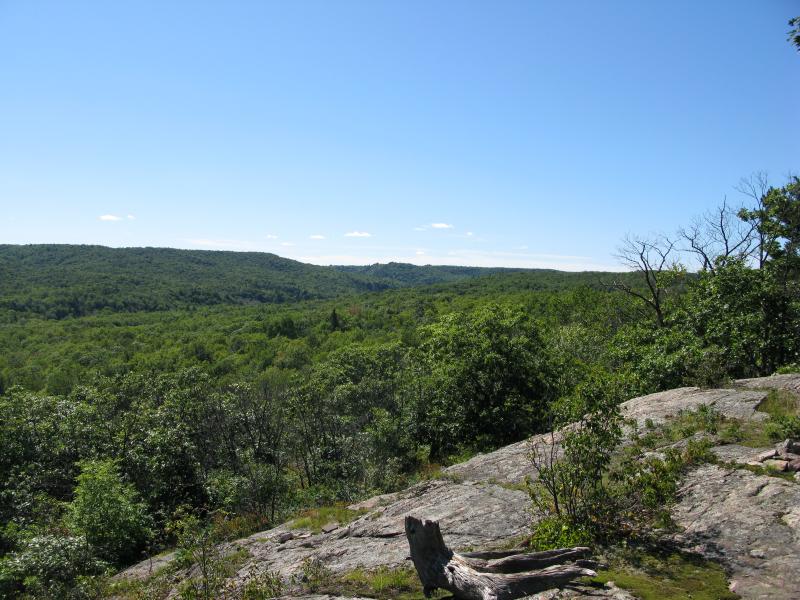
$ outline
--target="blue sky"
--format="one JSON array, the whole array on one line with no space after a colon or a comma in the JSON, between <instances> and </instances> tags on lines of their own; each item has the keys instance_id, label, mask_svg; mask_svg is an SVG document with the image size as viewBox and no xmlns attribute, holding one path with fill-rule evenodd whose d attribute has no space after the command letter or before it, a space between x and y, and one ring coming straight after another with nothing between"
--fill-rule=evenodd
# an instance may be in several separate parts
<instances>
[{"instance_id":1,"label":"blue sky","mask_svg":"<svg viewBox=\"0 0 800 600\"><path fill-rule=\"evenodd\" d=\"M670 232L723 200L739 200L733 188L741 177L765 170L778 185L800 166L800 56L786 41L787 19L800 13L798 1L549 2L381 1L184 2L176 1L83 2L0 0L0 243L74 243L267 251L319 264L400 261L419 263L523 266L580 269L619 268L612 254L625 233Z\"/></svg>"}]
</instances>

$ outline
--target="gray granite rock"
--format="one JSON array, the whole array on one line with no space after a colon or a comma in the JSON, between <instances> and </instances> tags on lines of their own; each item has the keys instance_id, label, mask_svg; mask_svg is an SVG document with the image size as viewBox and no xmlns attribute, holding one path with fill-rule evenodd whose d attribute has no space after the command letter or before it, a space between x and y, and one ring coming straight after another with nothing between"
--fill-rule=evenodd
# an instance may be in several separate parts
<instances>
[{"instance_id":1,"label":"gray granite rock","mask_svg":"<svg viewBox=\"0 0 800 600\"><path fill-rule=\"evenodd\" d=\"M767 377L735 380L734 386L752 389L760 389L767 390L774 389L791 391L800 394L800 373L795 373L791 374L780 374Z\"/></svg>"},{"instance_id":2,"label":"gray granite rock","mask_svg":"<svg viewBox=\"0 0 800 600\"><path fill-rule=\"evenodd\" d=\"M273 541L281 526L268 535L258 534L237 543L250 551L251 558L243 569L249 569L253 565L289 576L298 570L306 559L317 559L334 572L345 572L357 567L370 568L381 566L396 567L405 563L409 551L404 531L404 517L409 514L420 515L440 521L448 544L453 548L478 547L489 547L528 532L530 517L527 511L529 502L527 493L493 484L472 482L459 483L447 480L433 480L413 486L398 496L394 502L364 515L344 528L328 533L317 534L305 539L294 539L278 546Z\"/></svg>"},{"instance_id":3,"label":"gray granite rock","mask_svg":"<svg viewBox=\"0 0 800 600\"><path fill-rule=\"evenodd\" d=\"M747 420L764 420L766 415L755 411L758 404L766 398L768 392L760 390L715 389L707 390L691 387L686 387L648 395L630 400L621 405L624 414L627 418L634 419L641 428L649 418L655 424L663 423L668 417L678 415L680 411L695 410L701 405L709 405L726 417Z\"/></svg>"},{"instance_id":4,"label":"gray granite rock","mask_svg":"<svg viewBox=\"0 0 800 600\"><path fill-rule=\"evenodd\" d=\"M752 462L760 463L759 456L767 450L764 449L752 448L735 444L729 444L727 445L715 446L710 449L722 462L731 462L745 464Z\"/></svg>"},{"instance_id":5,"label":"gray granite rock","mask_svg":"<svg viewBox=\"0 0 800 600\"><path fill-rule=\"evenodd\" d=\"M730 572L734 590L744 598L800 599L800 517L800 485L780 478L754 474L744 469L725 469L712 465L705 465L688 474L682 485L680 501L673 510L673 517L676 523L686 529L676 538L684 547L721 562Z\"/></svg>"},{"instance_id":6,"label":"gray granite rock","mask_svg":"<svg viewBox=\"0 0 800 600\"><path fill-rule=\"evenodd\" d=\"M547 433L535 436L528 440L510 445L490 453L480 454L465 462L444 469L444 473L449 476L471 481L495 481L511 483L520 483L527 477L533 477L534 473L529 457L533 444L543 444L548 446L552 443L558 444L559 435ZM557 449L556 453L560 454Z\"/></svg>"}]
</instances>

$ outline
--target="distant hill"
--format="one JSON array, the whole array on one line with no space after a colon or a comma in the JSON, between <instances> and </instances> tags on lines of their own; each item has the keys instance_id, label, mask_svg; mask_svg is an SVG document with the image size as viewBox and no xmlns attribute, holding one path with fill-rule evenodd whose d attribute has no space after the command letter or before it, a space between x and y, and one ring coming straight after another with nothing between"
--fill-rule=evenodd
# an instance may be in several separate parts
<instances>
[{"instance_id":1,"label":"distant hill","mask_svg":"<svg viewBox=\"0 0 800 600\"><path fill-rule=\"evenodd\" d=\"M470 288L475 286L488 287L498 290L508 291L512 290L553 291L583 286L598 288L608 287L608 283L616 279L621 279L630 285L636 286L640 284L640 276L630 272L619 273L591 271L571 272L548 269L533 269L490 267L446 266L429 265L421 266L405 263L390 262L385 264L378 263L365 266L333 266L334 269L348 273L369 276L397 287L416 286L440 284L454 284L454 289Z\"/></svg>"},{"instance_id":2,"label":"distant hill","mask_svg":"<svg viewBox=\"0 0 800 600\"><path fill-rule=\"evenodd\" d=\"M458 281L493 274L520 272L525 270L516 269L454 266L435 266L431 265L419 266L407 263L390 262L385 264L378 263L364 266L334 266L333 268L342 272L365 275L394 282L401 285L425 285Z\"/></svg>"},{"instance_id":3,"label":"distant hill","mask_svg":"<svg viewBox=\"0 0 800 600\"><path fill-rule=\"evenodd\" d=\"M366 292L377 292L389 289L432 285L477 286L495 290L559 290L584 285L596 287L613 276L606 273L571 273L552 270L438 266L419 266L402 263L328 267L306 264L268 253L169 249L165 248L114 248L84 245L0 245L0 313L15 315L34 315L57 319L90 315L105 312L132 312L183 309L200 306L297 302L302 300L325 299Z\"/></svg>"},{"instance_id":4,"label":"distant hill","mask_svg":"<svg viewBox=\"0 0 800 600\"><path fill-rule=\"evenodd\" d=\"M346 294L387 289L394 284L362 275L298 262L267 253L188 250L161 248L114 248L78 245L0 245L0 308L19 313L31 313L53 318L88 315L107 310L114 312L156 311L203 305L226 304L279 303L318 298L330 298Z\"/></svg>"}]
</instances>

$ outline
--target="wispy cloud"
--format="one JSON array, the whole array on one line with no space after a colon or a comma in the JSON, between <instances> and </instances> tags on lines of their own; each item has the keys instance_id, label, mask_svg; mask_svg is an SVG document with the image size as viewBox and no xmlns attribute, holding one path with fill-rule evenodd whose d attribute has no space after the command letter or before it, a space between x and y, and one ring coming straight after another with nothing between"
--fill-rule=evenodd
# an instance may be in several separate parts
<instances>
[{"instance_id":1,"label":"wispy cloud","mask_svg":"<svg viewBox=\"0 0 800 600\"><path fill-rule=\"evenodd\" d=\"M121 221L122 217L115 215L110 214L106 214L98 217L100 221L110 222Z\"/></svg>"},{"instance_id":2,"label":"wispy cloud","mask_svg":"<svg viewBox=\"0 0 800 600\"><path fill-rule=\"evenodd\" d=\"M290 242L283 242L279 245L286 247L291 247L295 245L294 243Z\"/></svg>"},{"instance_id":3,"label":"wispy cloud","mask_svg":"<svg viewBox=\"0 0 800 600\"><path fill-rule=\"evenodd\" d=\"M471 231L467 231L466 234L467 237L471 237L475 234Z\"/></svg>"},{"instance_id":4,"label":"wispy cloud","mask_svg":"<svg viewBox=\"0 0 800 600\"><path fill-rule=\"evenodd\" d=\"M414 253L418 256L420 256L425 255L425 251L423 250L418 250Z\"/></svg>"},{"instance_id":5,"label":"wispy cloud","mask_svg":"<svg viewBox=\"0 0 800 600\"><path fill-rule=\"evenodd\" d=\"M414 231L426 231L426 227L421 227L422 226L418 227L414 227Z\"/></svg>"},{"instance_id":6,"label":"wispy cloud","mask_svg":"<svg viewBox=\"0 0 800 600\"><path fill-rule=\"evenodd\" d=\"M346 237L352 237L365 238L372 237L372 234L368 233L369 232L357 231L351 231L353 232L348 232L343 235Z\"/></svg>"},{"instance_id":7,"label":"wispy cloud","mask_svg":"<svg viewBox=\"0 0 800 600\"><path fill-rule=\"evenodd\" d=\"M130 214L128 214L126 218L129 220L134 220L137 218L134 215Z\"/></svg>"},{"instance_id":8,"label":"wispy cloud","mask_svg":"<svg viewBox=\"0 0 800 600\"><path fill-rule=\"evenodd\" d=\"M315 234L309 236L309 239L316 240L321 240L325 239L325 235Z\"/></svg>"},{"instance_id":9,"label":"wispy cloud","mask_svg":"<svg viewBox=\"0 0 800 600\"><path fill-rule=\"evenodd\" d=\"M266 239L273 240L278 239L278 236L273 234L267 234L266 237Z\"/></svg>"},{"instance_id":10,"label":"wispy cloud","mask_svg":"<svg viewBox=\"0 0 800 600\"><path fill-rule=\"evenodd\" d=\"M435 229L450 229L454 228L454 225L446 223L431 223L431 227Z\"/></svg>"}]
</instances>

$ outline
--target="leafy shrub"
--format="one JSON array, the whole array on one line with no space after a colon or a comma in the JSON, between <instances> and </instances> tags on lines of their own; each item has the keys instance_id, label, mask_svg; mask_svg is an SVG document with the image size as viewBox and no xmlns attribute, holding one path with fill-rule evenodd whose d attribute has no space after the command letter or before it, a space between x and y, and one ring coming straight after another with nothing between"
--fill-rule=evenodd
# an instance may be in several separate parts
<instances>
[{"instance_id":1,"label":"leafy shrub","mask_svg":"<svg viewBox=\"0 0 800 600\"><path fill-rule=\"evenodd\" d=\"M611 491L609 505L613 511L615 526L618 534L623 532L642 533L652 526L667 527L671 525L670 508L676 498L680 476L691 466L715 460L708 440L688 440L684 448L666 448L660 457L656 454L646 456L642 456L642 446L637 438L634 443L623 451L621 459L608 471Z\"/></svg>"},{"instance_id":2,"label":"leafy shrub","mask_svg":"<svg viewBox=\"0 0 800 600\"><path fill-rule=\"evenodd\" d=\"M589 545L592 541L593 537L586 527L576 523L569 519L551 515L537 522L529 542L530 547L536 551Z\"/></svg>"},{"instance_id":3,"label":"leafy shrub","mask_svg":"<svg viewBox=\"0 0 800 600\"><path fill-rule=\"evenodd\" d=\"M96 597L98 588L97 576L106 572L108 565L97 558L92 548L84 537L46 534L32 536L21 541L20 548L0 559L0 594L7 598L19 593L32 598L53 599L68 599L81 600Z\"/></svg>"},{"instance_id":4,"label":"leafy shrub","mask_svg":"<svg viewBox=\"0 0 800 600\"><path fill-rule=\"evenodd\" d=\"M81 472L77 479L78 483L75 489L73 502L69 505L66 521L70 528L84 536L87 541L103 559L113 563L121 564L137 557L144 544L151 535L150 522L144 505L138 501L138 496L132 485L123 482L118 471L117 464L112 459L80 462Z\"/></svg>"},{"instance_id":5,"label":"leafy shrub","mask_svg":"<svg viewBox=\"0 0 800 600\"><path fill-rule=\"evenodd\" d=\"M532 446L531 457L538 478L528 488L535 514L541 520L534 526L533 544L542 549L586 544L589 540L604 537L608 529L612 528L613 513L611 495L606 476L615 450L621 441L623 420L618 407L618 388L603 373L593 373L579 386L573 396L560 400L554 407L554 421L560 432L551 434L548 443L541 439Z\"/></svg>"},{"instance_id":6,"label":"leafy shrub","mask_svg":"<svg viewBox=\"0 0 800 600\"><path fill-rule=\"evenodd\" d=\"M176 561L178 567L192 569L192 576L183 581L179 589L180 597L184 600L209 600L228 596L224 590L226 579L233 575L237 567L249 554L246 549L226 554L220 543L222 539L219 526L214 518L204 521L193 514L181 510L169 528L177 535L178 543Z\"/></svg>"},{"instance_id":7,"label":"leafy shrub","mask_svg":"<svg viewBox=\"0 0 800 600\"><path fill-rule=\"evenodd\" d=\"M596 373L581 385L574 396L560 401L555 408L555 424L561 430L551 435L548 443L541 439L533 445L530 456L538 478L528 486L535 512L541 517L553 516L575 528L585 527L598 517L598 508L604 505L608 492L604 479L614 451L622 439L622 418L619 410L616 389L607 377ZM559 458L558 445L562 451Z\"/></svg>"},{"instance_id":8,"label":"leafy shrub","mask_svg":"<svg viewBox=\"0 0 800 600\"><path fill-rule=\"evenodd\" d=\"M781 416L773 418L765 424L767 434L772 441L780 441L786 439L800 439L800 416Z\"/></svg>"},{"instance_id":9,"label":"leafy shrub","mask_svg":"<svg viewBox=\"0 0 800 600\"><path fill-rule=\"evenodd\" d=\"M716 460L707 439L690 439L697 431L715 434L723 420L715 410L701 406L697 411L687 411L659 427L651 422L643 434L634 435L633 442L620 450L621 420L612 387L606 385L603 377L595 376L578 388L578 396L563 402L561 420L584 413L580 419L562 428L561 453L557 452L558 435L553 433L548 444L534 445L532 458L539 477L529 488L535 511L542 519L535 525L532 541L540 549L586 544L590 541L613 542L627 537L645 535L651 528L671 526L670 507L676 498L679 478L689 466ZM676 442L689 437L682 447L671 446ZM660 444L668 446L656 452Z\"/></svg>"}]
</instances>

